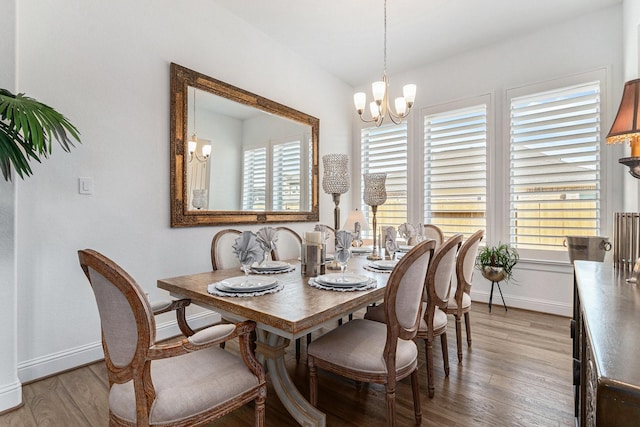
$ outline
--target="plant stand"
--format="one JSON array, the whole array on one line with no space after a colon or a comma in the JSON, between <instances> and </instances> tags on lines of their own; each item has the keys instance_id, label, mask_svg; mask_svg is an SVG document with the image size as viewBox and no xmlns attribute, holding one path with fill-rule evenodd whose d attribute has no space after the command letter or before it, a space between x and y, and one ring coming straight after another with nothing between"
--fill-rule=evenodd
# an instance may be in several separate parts
<instances>
[{"instance_id":1,"label":"plant stand","mask_svg":"<svg viewBox=\"0 0 640 427\"><path fill-rule=\"evenodd\" d=\"M488 308L489 306L489 312L491 312L492 306L492 301L494 289L494 285L497 285L502 301L505 311L508 311L503 295L500 288L499 281L492 281L491 291L490 296L489 303Z\"/></svg>"}]
</instances>

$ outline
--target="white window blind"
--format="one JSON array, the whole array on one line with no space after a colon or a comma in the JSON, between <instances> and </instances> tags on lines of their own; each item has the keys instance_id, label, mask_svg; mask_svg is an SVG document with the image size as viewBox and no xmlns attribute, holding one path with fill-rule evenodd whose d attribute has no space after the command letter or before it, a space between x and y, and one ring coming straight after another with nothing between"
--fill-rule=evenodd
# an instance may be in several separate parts
<instances>
[{"instance_id":1,"label":"white window blind","mask_svg":"<svg viewBox=\"0 0 640 427\"><path fill-rule=\"evenodd\" d=\"M242 203L243 210L258 210L262 211L266 209L266 205L267 153L267 149L264 147L244 151L243 168L243 180Z\"/></svg>"},{"instance_id":2,"label":"white window blind","mask_svg":"<svg viewBox=\"0 0 640 427\"><path fill-rule=\"evenodd\" d=\"M386 183L387 201L377 208L377 225L382 226L391 226L395 227L407 221L407 124L404 122L398 126L393 124L361 129L361 163L362 173L387 173ZM371 210L363 201L362 210L366 216L370 226L372 226L372 217ZM372 236L373 230L362 233L368 237ZM361 176L361 188L364 189L364 183Z\"/></svg>"},{"instance_id":3,"label":"white window blind","mask_svg":"<svg viewBox=\"0 0 640 427\"><path fill-rule=\"evenodd\" d=\"M487 106L485 104L424 116L424 222L436 225L448 236L460 232L467 237L479 229L486 230L487 160Z\"/></svg>"},{"instance_id":4,"label":"white window blind","mask_svg":"<svg viewBox=\"0 0 640 427\"><path fill-rule=\"evenodd\" d=\"M597 235L600 227L600 86L599 81L511 99L510 124L510 242L518 248L567 250L561 245L566 235Z\"/></svg>"},{"instance_id":5,"label":"white window blind","mask_svg":"<svg viewBox=\"0 0 640 427\"><path fill-rule=\"evenodd\" d=\"M273 185L272 202L273 210L301 210L301 174L301 164L302 158L301 147L301 142L299 140L275 144L273 147L272 181Z\"/></svg>"}]
</instances>

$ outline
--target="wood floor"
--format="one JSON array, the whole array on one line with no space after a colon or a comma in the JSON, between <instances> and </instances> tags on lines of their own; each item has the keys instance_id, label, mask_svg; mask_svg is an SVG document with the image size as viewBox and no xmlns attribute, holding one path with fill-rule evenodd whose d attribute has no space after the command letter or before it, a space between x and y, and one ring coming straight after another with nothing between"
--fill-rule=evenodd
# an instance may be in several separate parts
<instances>
[{"instance_id":1,"label":"wood floor","mask_svg":"<svg viewBox=\"0 0 640 427\"><path fill-rule=\"evenodd\" d=\"M471 315L473 345L471 349L464 348L463 365L457 364L454 322L449 321L448 341L451 369L449 378L445 378L439 339L434 345L435 365L435 397L430 400L427 395L424 345L420 342L420 385L422 397L423 426L573 426L573 411L571 377L571 343L569 335L569 319L510 308L507 313L501 305L494 305L491 315L485 304L474 303ZM0 426L108 426L107 377L104 362L100 362L23 386L25 406L0 417ZM384 386L366 384L359 392L351 381L320 372L319 409L327 413L327 426L385 426ZM408 379L398 384L397 423L400 427L414 425L410 385ZM298 425L283 408L273 390L269 388L266 417L266 426L294 426ZM297 365L292 350L288 355L288 366L290 374L304 395L308 397L307 374L303 342L303 357ZM208 426L251 426L253 421L253 408L245 407ZM228 345L227 350L235 351L234 345Z\"/></svg>"}]
</instances>

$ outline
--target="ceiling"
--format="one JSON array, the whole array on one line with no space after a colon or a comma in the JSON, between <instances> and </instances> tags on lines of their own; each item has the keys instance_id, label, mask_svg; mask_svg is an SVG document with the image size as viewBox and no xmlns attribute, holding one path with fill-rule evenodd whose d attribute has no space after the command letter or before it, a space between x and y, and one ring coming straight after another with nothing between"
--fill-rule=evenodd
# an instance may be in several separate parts
<instances>
[{"instance_id":1,"label":"ceiling","mask_svg":"<svg viewBox=\"0 0 640 427\"><path fill-rule=\"evenodd\" d=\"M454 55L562 22L568 19L622 2L621 0L387 0L387 74L399 73ZM350 85L355 87L381 77L384 59L384 0L214 0L219 4L265 34L322 67Z\"/></svg>"}]
</instances>

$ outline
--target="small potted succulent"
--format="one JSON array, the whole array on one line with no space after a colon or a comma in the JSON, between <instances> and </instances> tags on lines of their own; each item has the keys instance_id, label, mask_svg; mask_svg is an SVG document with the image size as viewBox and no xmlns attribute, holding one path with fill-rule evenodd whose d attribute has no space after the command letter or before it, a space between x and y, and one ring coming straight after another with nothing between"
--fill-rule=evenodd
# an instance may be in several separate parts
<instances>
[{"instance_id":1,"label":"small potted succulent","mask_svg":"<svg viewBox=\"0 0 640 427\"><path fill-rule=\"evenodd\" d=\"M495 282L499 282L506 279L508 281L511 279L514 267L517 263L519 259L519 255L516 249L511 247L507 244L500 244L496 246L488 246L482 249L479 253L476 260L476 268L480 270L483 276L488 280Z\"/></svg>"}]
</instances>

